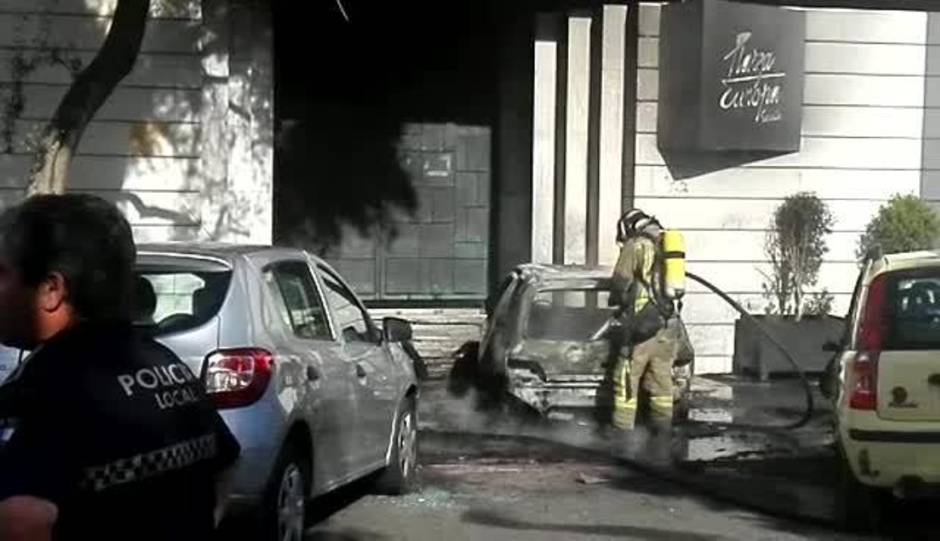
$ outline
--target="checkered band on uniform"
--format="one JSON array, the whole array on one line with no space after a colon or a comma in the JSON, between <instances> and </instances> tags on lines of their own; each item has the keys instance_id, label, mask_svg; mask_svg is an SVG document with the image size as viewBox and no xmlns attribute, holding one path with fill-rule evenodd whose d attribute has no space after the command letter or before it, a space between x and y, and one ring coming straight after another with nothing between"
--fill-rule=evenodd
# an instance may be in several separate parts
<instances>
[{"instance_id":1,"label":"checkered band on uniform","mask_svg":"<svg viewBox=\"0 0 940 541\"><path fill-rule=\"evenodd\" d=\"M217 442L214 433L188 440L167 447L115 461L101 466L87 468L84 473L83 488L99 492L115 486L151 477L190 466L204 460L213 458L217 452Z\"/></svg>"}]
</instances>

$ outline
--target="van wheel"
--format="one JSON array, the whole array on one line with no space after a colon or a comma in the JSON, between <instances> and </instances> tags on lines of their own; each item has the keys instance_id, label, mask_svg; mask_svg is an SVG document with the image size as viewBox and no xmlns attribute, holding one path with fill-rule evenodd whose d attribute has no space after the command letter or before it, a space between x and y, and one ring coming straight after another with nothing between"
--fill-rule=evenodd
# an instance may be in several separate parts
<instances>
[{"instance_id":1,"label":"van wheel","mask_svg":"<svg viewBox=\"0 0 940 541\"><path fill-rule=\"evenodd\" d=\"M877 532L880 526L883 512L884 495L877 489L870 487L859 482L852 471L844 454L840 452L838 457L839 463L839 476L836 493L835 510L837 524L844 529L856 533L865 534Z\"/></svg>"},{"instance_id":2,"label":"van wheel","mask_svg":"<svg viewBox=\"0 0 940 541\"><path fill-rule=\"evenodd\" d=\"M389 463L380 475L376 482L376 490L381 494L400 495L411 492L416 488L417 482L418 441L417 415L416 404L414 398L408 398L399 412L393 439L393 445L390 457Z\"/></svg>"},{"instance_id":3,"label":"van wheel","mask_svg":"<svg viewBox=\"0 0 940 541\"><path fill-rule=\"evenodd\" d=\"M310 463L296 447L296 445L288 443L282 451L275 466L269 486L262 503L260 527L261 531L260 539L283 541L303 541L306 524L305 504L310 484Z\"/></svg>"}]
</instances>

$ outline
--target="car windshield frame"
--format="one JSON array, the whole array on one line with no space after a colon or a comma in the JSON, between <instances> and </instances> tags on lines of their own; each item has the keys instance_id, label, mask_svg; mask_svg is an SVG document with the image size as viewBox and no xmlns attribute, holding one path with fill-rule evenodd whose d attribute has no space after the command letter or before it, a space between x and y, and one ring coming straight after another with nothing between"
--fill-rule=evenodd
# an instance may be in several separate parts
<instances>
[{"instance_id":1,"label":"car windshield frame","mask_svg":"<svg viewBox=\"0 0 940 541\"><path fill-rule=\"evenodd\" d=\"M579 341L591 342L590 336L579 339L575 338L560 338L548 336L533 336L530 332L530 325L536 298L541 294L548 293L581 293L585 295L585 302L587 306L588 294L596 294L595 301L597 310L610 310L610 315L613 316L613 308L609 307L606 302L599 299L601 293L609 293L610 287L610 278L579 278L569 280L555 280L529 288L522 300L522 310L520 316L522 321L521 332L523 340L538 340L575 342Z\"/></svg>"}]
</instances>

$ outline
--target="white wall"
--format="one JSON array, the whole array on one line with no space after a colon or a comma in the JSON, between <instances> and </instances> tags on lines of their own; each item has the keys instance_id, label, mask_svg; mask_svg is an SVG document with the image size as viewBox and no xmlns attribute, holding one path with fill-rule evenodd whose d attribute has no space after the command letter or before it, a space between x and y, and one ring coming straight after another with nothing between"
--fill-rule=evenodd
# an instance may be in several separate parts
<instances>
[{"instance_id":1,"label":"white wall","mask_svg":"<svg viewBox=\"0 0 940 541\"><path fill-rule=\"evenodd\" d=\"M209 239L266 243L271 241L273 134L270 25L264 14L248 13L233 0L154 0L142 50L134 69L104 105L86 131L70 174L70 189L94 192L118 202L131 220L138 241ZM16 77L11 67L15 56L30 61L58 47L66 58L79 58L84 66L93 58L105 35L115 3L111 0L0 0L0 106L8 103ZM22 78L24 103L15 125L12 150L0 155L0 205L21 200L31 160L29 135L42 129L72 80L67 68L44 64ZM211 13L203 13L202 5L212 6Z\"/></svg>"},{"instance_id":2,"label":"white wall","mask_svg":"<svg viewBox=\"0 0 940 541\"><path fill-rule=\"evenodd\" d=\"M762 271L769 271L762 245L773 210L787 196L800 191L814 191L829 204L836 221L818 286L836 294L836 313L844 313L855 278L854 252L859 234L878 207L895 193L919 194L922 162L927 14L914 12L807 10L807 28L802 139L800 152L680 180L674 179L656 145L660 5L646 4L640 6L640 28L637 121L636 205L657 215L667 227L683 229L687 236L689 270L713 281L755 312L763 312L766 302L761 293ZM696 347L698 372L728 372L732 367L734 314L720 299L692 284L685 312Z\"/></svg>"}]
</instances>

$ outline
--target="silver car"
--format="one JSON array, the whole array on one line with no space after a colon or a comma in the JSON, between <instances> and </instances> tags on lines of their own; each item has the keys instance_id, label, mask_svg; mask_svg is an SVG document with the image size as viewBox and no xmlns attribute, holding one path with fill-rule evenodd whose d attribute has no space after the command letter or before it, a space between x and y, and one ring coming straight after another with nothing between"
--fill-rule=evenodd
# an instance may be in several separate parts
<instances>
[{"instance_id":1,"label":"silver car","mask_svg":"<svg viewBox=\"0 0 940 541\"><path fill-rule=\"evenodd\" d=\"M323 261L299 249L199 244L140 245L137 259L136 324L150 328L158 340L178 354L196 374L201 374L223 417L243 448L234 476L233 504L257 510L266 537L302 539L305 500L376 472L381 491L402 494L415 482L418 390L412 361L400 345L412 337L408 322L387 317L381 329L374 324L364 306L336 271Z\"/></svg>"}]
</instances>

